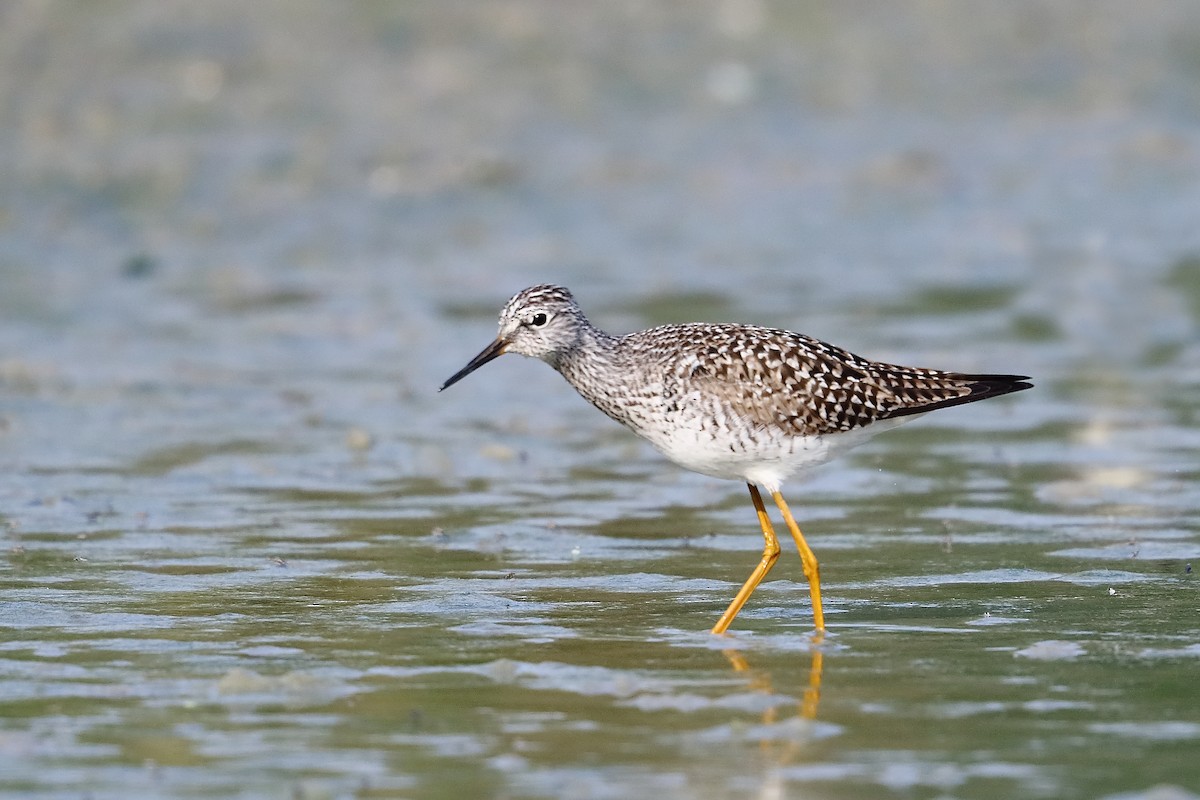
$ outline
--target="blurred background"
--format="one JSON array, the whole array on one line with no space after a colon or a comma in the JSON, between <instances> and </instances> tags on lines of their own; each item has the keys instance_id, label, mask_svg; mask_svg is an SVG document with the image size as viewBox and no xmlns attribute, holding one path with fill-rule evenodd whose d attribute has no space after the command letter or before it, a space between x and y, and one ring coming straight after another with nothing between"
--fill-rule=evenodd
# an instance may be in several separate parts
<instances>
[{"instance_id":1,"label":"blurred background","mask_svg":"<svg viewBox=\"0 0 1200 800\"><path fill-rule=\"evenodd\" d=\"M1123 797L1196 797L1197 690L1192 679L1200 636L1191 561L1200 557L1196 455L1200 404L1200 6L1186 2L617 2L7 1L0 6L0 618L0 796L534 796ZM596 324L613 332L684 320L752 322L797 329L883 361L1033 375L1037 390L923 420L818 471L789 497L823 564L830 620L821 711L797 724L759 719L809 687L814 649L799 564L786 558L740 618L746 661L726 659L705 633L756 559L760 543L742 486L679 472L585 404L544 364L504 358L440 396L435 389L493 337L497 310L514 291L539 281L567 284Z\"/></svg>"}]
</instances>

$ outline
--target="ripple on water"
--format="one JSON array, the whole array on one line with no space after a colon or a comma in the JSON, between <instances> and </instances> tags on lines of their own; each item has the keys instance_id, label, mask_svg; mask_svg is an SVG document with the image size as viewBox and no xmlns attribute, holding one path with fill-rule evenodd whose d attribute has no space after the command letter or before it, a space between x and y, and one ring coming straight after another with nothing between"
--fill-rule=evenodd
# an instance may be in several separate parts
<instances>
[{"instance_id":1,"label":"ripple on water","mask_svg":"<svg viewBox=\"0 0 1200 800\"><path fill-rule=\"evenodd\" d=\"M1092 723L1087 726L1087 730L1097 733L1158 742L1200 740L1200 723L1191 721L1165 720L1157 722L1116 722Z\"/></svg>"}]
</instances>

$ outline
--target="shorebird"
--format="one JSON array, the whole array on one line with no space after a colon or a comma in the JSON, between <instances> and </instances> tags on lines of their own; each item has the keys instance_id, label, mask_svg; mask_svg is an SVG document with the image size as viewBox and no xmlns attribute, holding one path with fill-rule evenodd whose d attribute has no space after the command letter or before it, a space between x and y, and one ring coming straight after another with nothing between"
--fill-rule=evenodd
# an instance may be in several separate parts
<instances>
[{"instance_id":1,"label":"shorebird","mask_svg":"<svg viewBox=\"0 0 1200 800\"><path fill-rule=\"evenodd\" d=\"M438 389L444 390L488 362L508 352L541 359L556 369L586 400L645 439L675 464L704 475L746 481L765 541L762 558L711 631L722 634L779 558L780 548L758 488L760 484L770 493L797 545L810 591L815 628L825 630L818 563L781 494L781 484L797 471L823 463L848 448L929 411L969 403L1031 388L1027 375L973 374L900 366L869 360L804 334L753 325L692 323L662 326L614 337L590 324L567 288L543 283L517 292L500 311L498 337Z\"/></svg>"}]
</instances>

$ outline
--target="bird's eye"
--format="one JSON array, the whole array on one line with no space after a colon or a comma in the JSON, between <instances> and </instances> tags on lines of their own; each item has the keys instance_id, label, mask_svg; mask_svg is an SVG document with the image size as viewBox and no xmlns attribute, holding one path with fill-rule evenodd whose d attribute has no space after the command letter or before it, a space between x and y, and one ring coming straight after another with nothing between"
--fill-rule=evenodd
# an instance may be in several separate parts
<instances>
[{"instance_id":1,"label":"bird's eye","mask_svg":"<svg viewBox=\"0 0 1200 800\"><path fill-rule=\"evenodd\" d=\"M537 313L531 318L530 323L533 327L541 327L547 324L549 318L546 313Z\"/></svg>"}]
</instances>

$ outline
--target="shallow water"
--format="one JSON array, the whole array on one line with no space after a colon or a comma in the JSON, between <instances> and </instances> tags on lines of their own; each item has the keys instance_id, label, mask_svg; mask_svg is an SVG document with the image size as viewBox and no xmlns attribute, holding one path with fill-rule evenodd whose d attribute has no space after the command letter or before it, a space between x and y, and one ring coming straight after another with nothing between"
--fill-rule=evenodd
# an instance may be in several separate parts
<instances>
[{"instance_id":1,"label":"shallow water","mask_svg":"<svg viewBox=\"0 0 1200 800\"><path fill-rule=\"evenodd\" d=\"M101 8L18 2L0 11L0 419L0 797L462 797L1193 798L1200 788L1198 525L1200 210L1200 13L1191 5L1010 4L966 13L959 5L729 3L568 9L556 3L400 5L110 3ZM821 562L829 632L816 640L798 557L786 552L724 638L706 633L759 557L761 542L745 487L679 471L587 405L545 365L505 357L440 395L435 388L491 339L498 307L518 287L547 279L569 284L595 323L614 331L688 319L747 321L799 329L883 360L1034 375L1036 390L927 417L876 439L785 490Z\"/></svg>"}]
</instances>

